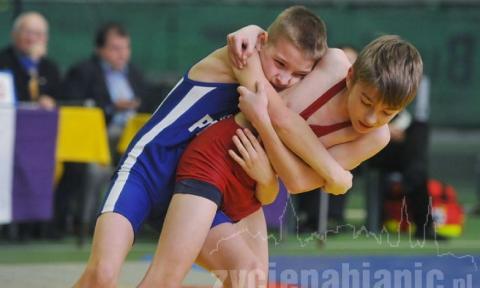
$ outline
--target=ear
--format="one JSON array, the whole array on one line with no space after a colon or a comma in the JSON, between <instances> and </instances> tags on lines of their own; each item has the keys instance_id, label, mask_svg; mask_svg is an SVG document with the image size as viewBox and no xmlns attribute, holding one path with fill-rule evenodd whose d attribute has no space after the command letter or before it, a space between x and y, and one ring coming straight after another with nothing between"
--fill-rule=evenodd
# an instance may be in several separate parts
<instances>
[{"instance_id":1,"label":"ear","mask_svg":"<svg viewBox=\"0 0 480 288\"><path fill-rule=\"evenodd\" d=\"M257 36L257 39L256 50L259 51L265 46L268 40L268 33L265 31L261 33Z\"/></svg>"},{"instance_id":2,"label":"ear","mask_svg":"<svg viewBox=\"0 0 480 288\"><path fill-rule=\"evenodd\" d=\"M353 85L354 72L353 67L352 65L348 70L346 78L346 85L348 89L351 89Z\"/></svg>"}]
</instances>

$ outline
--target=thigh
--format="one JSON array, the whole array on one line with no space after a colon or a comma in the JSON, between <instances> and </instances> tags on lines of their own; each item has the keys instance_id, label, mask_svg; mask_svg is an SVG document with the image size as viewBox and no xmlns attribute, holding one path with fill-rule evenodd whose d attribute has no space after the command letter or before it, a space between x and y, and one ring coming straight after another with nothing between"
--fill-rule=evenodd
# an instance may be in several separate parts
<instances>
[{"instance_id":1,"label":"thigh","mask_svg":"<svg viewBox=\"0 0 480 288\"><path fill-rule=\"evenodd\" d=\"M89 259L88 266L98 267L99 265L103 265L109 267L118 275L125 258L133 244L134 234L131 224L124 216L116 213L103 213L97 220L93 239L91 255Z\"/></svg>"},{"instance_id":2,"label":"thigh","mask_svg":"<svg viewBox=\"0 0 480 288\"><path fill-rule=\"evenodd\" d=\"M240 234L244 241L265 267L267 267L268 272L268 235L265 217L262 208L258 209L258 210L235 224L234 223L235 228Z\"/></svg>"},{"instance_id":3,"label":"thigh","mask_svg":"<svg viewBox=\"0 0 480 288\"><path fill-rule=\"evenodd\" d=\"M217 207L215 203L208 199L199 196L188 194L174 194L170 203L155 254L152 262L140 286L145 287L173 287L181 284L182 281L194 262L209 232Z\"/></svg>"},{"instance_id":4,"label":"thigh","mask_svg":"<svg viewBox=\"0 0 480 288\"><path fill-rule=\"evenodd\" d=\"M148 216L154 204L149 194L149 190L143 178L132 171L128 172L119 172L117 171L111 183L100 213L114 212L123 216L129 221L135 233L137 233Z\"/></svg>"},{"instance_id":5,"label":"thigh","mask_svg":"<svg viewBox=\"0 0 480 288\"><path fill-rule=\"evenodd\" d=\"M158 254L155 260L159 260L166 259L171 256L175 261L185 259L185 261L191 261L190 265L192 264L207 236L217 208L215 203L205 198L199 196L188 194L175 194L169 206L163 227L161 233L157 249Z\"/></svg>"},{"instance_id":6,"label":"thigh","mask_svg":"<svg viewBox=\"0 0 480 288\"><path fill-rule=\"evenodd\" d=\"M268 279L268 244L264 235L266 235L266 228L262 228L261 219L262 213L256 212L248 217L252 218L245 221L240 224L224 223L216 226L211 229L197 259L197 263L213 273L222 281L233 281L232 278L239 277L236 273L240 271L249 271L252 269L261 269L261 275L259 279ZM256 237L249 232L257 231L261 237ZM246 231L247 226L250 231ZM228 282L223 284L228 286Z\"/></svg>"}]
</instances>

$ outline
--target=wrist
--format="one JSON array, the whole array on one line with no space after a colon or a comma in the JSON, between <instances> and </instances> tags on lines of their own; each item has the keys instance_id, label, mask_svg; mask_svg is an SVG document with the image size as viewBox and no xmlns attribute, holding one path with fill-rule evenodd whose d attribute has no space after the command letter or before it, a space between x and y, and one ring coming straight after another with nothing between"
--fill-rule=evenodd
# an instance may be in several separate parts
<instances>
[{"instance_id":1,"label":"wrist","mask_svg":"<svg viewBox=\"0 0 480 288\"><path fill-rule=\"evenodd\" d=\"M260 185L264 187L270 187L276 185L276 184L278 181L278 177L276 175L272 174L271 176L264 179L262 179L259 181L257 181L257 185Z\"/></svg>"}]
</instances>

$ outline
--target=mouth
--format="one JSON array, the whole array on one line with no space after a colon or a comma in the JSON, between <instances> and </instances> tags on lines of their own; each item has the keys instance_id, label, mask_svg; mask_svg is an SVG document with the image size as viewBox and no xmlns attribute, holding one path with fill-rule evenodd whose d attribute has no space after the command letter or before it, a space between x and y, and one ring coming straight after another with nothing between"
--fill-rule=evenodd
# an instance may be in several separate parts
<instances>
[{"instance_id":1,"label":"mouth","mask_svg":"<svg viewBox=\"0 0 480 288\"><path fill-rule=\"evenodd\" d=\"M372 126L364 124L362 121L358 121L359 126L363 129L368 130L373 128Z\"/></svg>"},{"instance_id":2,"label":"mouth","mask_svg":"<svg viewBox=\"0 0 480 288\"><path fill-rule=\"evenodd\" d=\"M280 92L287 88L288 87L282 86L280 86L272 84L272 85L276 91L276 92Z\"/></svg>"}]
</instances>

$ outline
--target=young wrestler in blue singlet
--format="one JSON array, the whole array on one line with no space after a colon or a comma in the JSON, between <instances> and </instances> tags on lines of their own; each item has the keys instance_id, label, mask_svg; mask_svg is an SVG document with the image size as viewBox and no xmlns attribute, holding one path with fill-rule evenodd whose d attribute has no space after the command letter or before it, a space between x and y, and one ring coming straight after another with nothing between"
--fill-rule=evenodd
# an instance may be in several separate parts
<instances>
[{"instance_id":1,"label":"young wrestler in blue singlet","mask_svg":"<svg viewBox=\"0 0 480 288\"><path fill-rule=\"evenodd\" d=\"M155 226L160 226L172 194L176 165L187 143L204 128L223 117L237 112L237 83L244 84L245 72L233 69L226 47L214 52L193 66L167 97L154 114L151 119L132 141L115 174L95 229L91 256L85 270L75 287L112 287L116 285L121 266L132 244L135 234L147 218L154 221ZM265 33L262 39L264 46L261 51L263 70L268 81L279 91L295 84L311 71L314 64L326 50L326 32L323 22L316 16L305 8L296 6L284 11L272 25L278 32L269 34L285 35L285 37L270 37L267 41ZM212 226L230 220L219 211ZM340 187L347 186L331 176L332 184L336 184ZM338 166L337 170L344 171L348 183L348 173ZM308 39L305 43L296 39Z\"/></svg>"}]
</instances>

